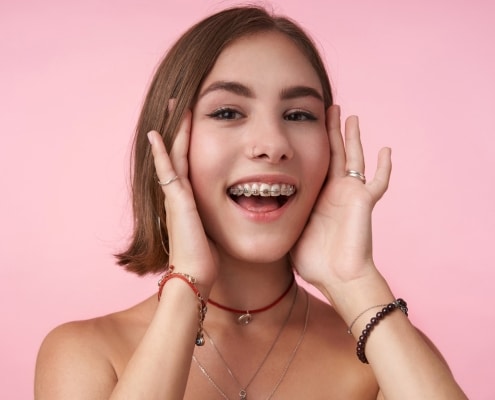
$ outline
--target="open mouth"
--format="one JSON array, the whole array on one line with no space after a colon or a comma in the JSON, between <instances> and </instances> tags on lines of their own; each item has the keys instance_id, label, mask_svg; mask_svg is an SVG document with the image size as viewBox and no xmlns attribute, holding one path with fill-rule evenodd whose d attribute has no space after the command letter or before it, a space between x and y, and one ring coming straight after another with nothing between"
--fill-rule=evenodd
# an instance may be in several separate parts
<instances>
[{"instance_id":1,"label":"open mouth","mask_svg":"<svg viewBox=\"0 0 495 400\"><path fill-rule=\"evenodd\" d=\"M247 183L235 185L228 189L228 194L232 200L245 209L254 212L269 212L278 209L287 203L288 199L296 192L294 185L282 183L269 184L265 183L258 183Z\"/></svg>"}]
</instances>

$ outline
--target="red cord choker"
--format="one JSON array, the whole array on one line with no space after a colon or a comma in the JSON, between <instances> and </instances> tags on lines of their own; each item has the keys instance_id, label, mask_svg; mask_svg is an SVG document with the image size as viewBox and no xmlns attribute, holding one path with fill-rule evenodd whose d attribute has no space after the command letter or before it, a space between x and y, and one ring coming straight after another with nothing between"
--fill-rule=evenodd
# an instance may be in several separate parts
<instances>
[{"instance_id":1,"label":"red cord choker","mask_svg":"<svg viewBox=\"0 0 495 400\"><path fill-rule=\"evenodd\" d=\"M246 325L250 323L253 319L252 315L258 313L268 310L278 304L289 292L293 285L295 281L294 275L292 275L292 278L286 290L274 301L268 305L264 307L253 310L247 310L237 309L225 306L214 301L210 299L207 300L208 303L214 306L223 310L231 312L237 314L242 314L237 318L237 322L241 325Z\"/></svg>"}]
</instances>

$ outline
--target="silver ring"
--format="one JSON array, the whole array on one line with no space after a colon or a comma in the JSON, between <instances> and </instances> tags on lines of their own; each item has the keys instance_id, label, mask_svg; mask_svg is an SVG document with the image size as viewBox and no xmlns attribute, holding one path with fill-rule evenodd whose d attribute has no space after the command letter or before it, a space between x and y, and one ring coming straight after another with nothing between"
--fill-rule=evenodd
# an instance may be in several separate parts
<instances>
[{"instance_id":1,"label":"silver ring","mask_svg":"<svg viewBox=\"0 0 495 400\"><path fill-rule=\"evenodd\" d=\"M346 176L352 177L360 179L363 183L366 183L366 179L365 175L357 171L353 170L347 170L346 172Z\"/></svg>"},{"instance_id":2,"label":"silver ring","mask_svg":"<svg viewBox=\"0 0 495 400\"><path fill-rule=\"evenodd\" d=\"M175 176L171 178L164 182L162 182L158 180L158 184L161 186L166 186L172 183L179 178L178 175L175 175Z\"/></svg>"}]
</instances>

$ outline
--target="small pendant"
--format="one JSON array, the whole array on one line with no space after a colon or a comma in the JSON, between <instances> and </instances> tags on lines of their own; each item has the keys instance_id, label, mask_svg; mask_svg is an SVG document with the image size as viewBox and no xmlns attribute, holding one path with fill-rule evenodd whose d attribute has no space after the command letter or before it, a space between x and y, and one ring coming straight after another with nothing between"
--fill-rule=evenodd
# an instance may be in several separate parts
<instances>
[{"instance_id":1,"label":"small pendant","mask_svg":"<svg viewBox=\"0 0 495 400\"><path fill-rule=\"evenodd\" d=\"M242 400L247 400L247 391L245 389L241 389L239 393L239 399Z\"/></svg>"},{"instance_id":2,"label":"small pendant","mask_svg":"<svg viewBox=\"0 0 495 400\"><path fill-rule=\"evenodd\" d=\"M239 316L237 320L239 325L245 325L249 324L252 320L252 315L248 312L245 314L241 314L243 315Z\"/></svg>"}]
</instances>

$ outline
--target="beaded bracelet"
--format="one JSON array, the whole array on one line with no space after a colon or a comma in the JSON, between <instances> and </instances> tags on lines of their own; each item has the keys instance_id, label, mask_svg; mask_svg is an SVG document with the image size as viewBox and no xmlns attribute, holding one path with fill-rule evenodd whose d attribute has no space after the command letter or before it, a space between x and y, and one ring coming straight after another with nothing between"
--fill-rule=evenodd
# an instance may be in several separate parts
<instances>
[{"instance_id":1,"label":"beaded bracelet","mask_svg":"<svg viewBox=\"0 0 495 400\"><path fill-rule=\"evenodd\" d=\"M199 326L196 337L195 342L196 346L203 346L205 342L203 330L203 324L207 310L206 302L204 300L200 292L196 286L196 279L188 274L178 272L174 272L174 266L170 265L167 272L161 277L158 283L159 288L158 293L158 301L160 301L161 296L164 286L166 282L173 278L178 278L182 280L188 284L195 294L199 301Z\"/></svg>"},{"instance_id":2,"label":"beaded bracelet","mask_svg":"<svg viewBox=\"0 0 495 400\"><path fill-rule=\"evenodd\" d=\"M369 364L365 354L365 346L369 336L371 332L377 324L391 312L398 308L407 316L408 312L407 303L402 299L400 298L387 305L373 317L362 332L358 340L357 345L356 352L357 356L362 363Z\"/></svg>"},{"instance_id":3,"label":"beaded bracelet","mask_svg":"<svg viewBox=\"0 0 495 400\"><path fill-rule=\"evenodd\" d=\"M352 328L359 318L367 312L375 308L378 308L387 306L387 304L382 304L378 305L372 306L362 311L351 323L348 328L347 332L348 334L352 334Z\"/></svg>"}]
</instances>

